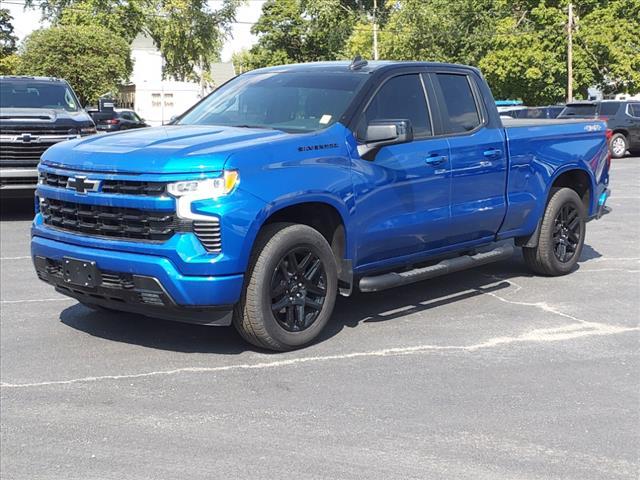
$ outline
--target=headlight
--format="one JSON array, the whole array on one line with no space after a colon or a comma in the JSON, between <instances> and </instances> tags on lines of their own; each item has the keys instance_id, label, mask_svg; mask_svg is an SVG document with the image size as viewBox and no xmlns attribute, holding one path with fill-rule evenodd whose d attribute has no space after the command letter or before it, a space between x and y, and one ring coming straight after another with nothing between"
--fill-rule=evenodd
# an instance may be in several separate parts
<instances>
[{"instance_id":1,"label":"headlight","mask_svg":"<svg viewBox=\"0 0 640 480\"><path fill-rule=\"evenodd\" d=\"M80 129L80 134L82 135L86 135L95 134L97 131L95 127L84 127Z\"/></svg>"},{"instance_id":2,"label":"headlight","mask_svg":"<svg viewBox=\"0 0 640 480\"><path fill-rule=\"evenodd\" d=\"M167 190L169 194L177 199L176 204L177 214L179 218L196 220L210 221L211 217L192 212L191 207L192 202L200 200L213 199L226 195L232 192L239 182L239 175L237 171L229 170L225 170L222 177L208 179L183 181L172 183L167 186Z\"/></svg>"},{"instance_id":3,"label":"headlight","mask_svg":"<svg viewBox=\"0 0 640 480\"><path fill-rule=\"evenodd\" d=\"M198 197L198 199L215 198L229 194L239 182L239 176L237 171L224 171L223 176L218 178L176 182L168 185L167 190L169 194L175 197L181 197L185 196L194 197Z\"/></svg>"}]
</instances>

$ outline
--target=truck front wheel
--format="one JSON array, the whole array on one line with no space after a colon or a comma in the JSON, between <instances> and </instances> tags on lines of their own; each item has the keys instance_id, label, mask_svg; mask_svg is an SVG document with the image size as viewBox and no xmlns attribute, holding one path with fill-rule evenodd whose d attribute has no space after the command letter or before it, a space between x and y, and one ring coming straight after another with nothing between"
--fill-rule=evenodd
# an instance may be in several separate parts
<instances>
[{"instance_id":1,"label":"truck front wheel","mask_svg":"<svg viewBox=\"0 0 640 480\"><path fill-rule=\"evenodd\" d=\"M337 267L331 248L324 237L316 230L306 225L278 223L266 227L257 239L245 282L243 293L234 315L234 324L241 335L249 342L260 347L278 351L285 351L299 348L311 342L322 331L332 314L337 291Z\"/></svg>"},{"instance_id":2,"label":"truck front wheel","mask_svg":"<svg viewBox=\"0 0 640 480\"><path fill-rule=\"evenodd\" d=\"M537 246L530 248L523 248L523 255L526 263L534 272L545 275L556 276L567 274L572 271L580 257L584 242L585 234L585 208L578 194L570 188L561 188L554 191L546 208L540 230L540 234Z\"/></svg>"}]
</instances>

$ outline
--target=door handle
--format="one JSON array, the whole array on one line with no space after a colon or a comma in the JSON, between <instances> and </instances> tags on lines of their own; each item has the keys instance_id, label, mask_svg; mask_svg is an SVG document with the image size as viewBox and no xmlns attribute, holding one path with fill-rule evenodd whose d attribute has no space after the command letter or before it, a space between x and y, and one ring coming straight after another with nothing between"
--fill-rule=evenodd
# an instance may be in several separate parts
<instances>
[{"instance_id":1,"label":"door handle","mask_svg":"<svg viewBox=\"0 0 640 480\"><path fill-rule=\"evenodd\" d=\"M433 166L438 165L444 163L448 161L448 157L445 155L433 155L426 158L425 161L427 164Z\"/></svg>"},{"instance_id":2,"label":"door handle","mask_svg":"<svg viewBox=\"0 0 640 480\"><path fill-rule=\"evenodd\" d=\"M502 150L493 148L488 150L487 150L483 152L484 157L489 158L494 158L501 157L502 155Z\"/></svg>"}]
</instances>

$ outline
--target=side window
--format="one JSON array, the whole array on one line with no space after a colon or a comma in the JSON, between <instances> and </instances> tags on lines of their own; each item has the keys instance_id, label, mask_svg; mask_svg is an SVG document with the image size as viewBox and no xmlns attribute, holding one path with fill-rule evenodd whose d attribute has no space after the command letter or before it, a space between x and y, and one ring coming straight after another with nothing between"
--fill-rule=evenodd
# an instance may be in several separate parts
<instances>
[{"instance_id":1,"label":"side window","mask_svg":"<svg viewBox=\"0 0 640 480\"><path fill-rule=\"evenodd\" d=\"M630 103L628 109L629 115L636 118L640 118L640 103Z\"/></svg>"},{"instance_id":2,"label":"side window","mask_svg":"<svg viewBox=\"0 0 640 480\"><path fill-rule=\"evenodd\" d=\"M620 106L620 103L616 102L604 102L600 104L600 115L605 116L615 116Z\"/></svg>"},{"instance_id":3,"label":"side window","mask_svg":"<svg viewBox=\"0 0 640 480\"><path fill-rule=\"evenodd\" d=\"M441 73L437 73L436 77L442 93L445 105L443 115L448 118L448 125L443 125L447 133L464 133L473 130L481 124L481 119L469 80L467 75Z\"/></svg>"},{"instance_id":4,"label":"side window","mask_svg":"<svg viewBox=\"0 0 640 480\"><path fill-rule=\"evenodd\" d=\"M367 124L374 120L395 120L406 119L410 120L416 137L425 136L431 136L432 132L426 100L421 80L417 74L409 74L391 78L383 84L367 107L359 129L359 137L362 138Z\"/></svg>"},{"instance_id":5,"label":"side window","mask_svg":"<svg viewBox=\"0 0 640 480\"><path fill-rule=\"evenodd\" d=\"M132 115L128 112L124 112L121 114L122 118L123 118L127 120L133 120Z\"/></svg>"}]
</instances>

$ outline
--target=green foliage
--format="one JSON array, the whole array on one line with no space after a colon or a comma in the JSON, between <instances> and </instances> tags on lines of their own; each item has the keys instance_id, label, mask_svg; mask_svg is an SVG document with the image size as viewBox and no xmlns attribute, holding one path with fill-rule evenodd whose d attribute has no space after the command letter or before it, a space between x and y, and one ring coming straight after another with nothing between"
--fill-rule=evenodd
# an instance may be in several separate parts
<instances>
[{"instance_id":1,"label":"green foliage","mask_svg":"<svg viewBox=\"0 0 640 480\"><path fill-rule=\"evenodd\" d=\"M20 64L20 57L16 54L12 54L0 57L0 75L15 75L18 73Z\"/></svg>"},{"instance_id":2,"label":"green foliage","mask_svg":"<svg viewBox=\"0 0 640 480\"><path fill-rule=\"evenodd\" d=\"M0 8L0 59L13 54L16 50L16 44L17 38L14 34L14 28L12 24L13 17L10 14L8 9Z\"/></svg>"},{"instance_id":3,"label":"green foliage","mask_svg":"<svg viewBox=\"0 0 640 480\"><path fill-rule=\"evenodd\" d=\"M241 71L278 64L312 61L334 60L345 57L345 45L353 30L354 26L365 13L365 5L353 0L267 0L262 8L262 16L252 28L252 33L258 36L258 43L248 51L243 52L234 59ZM373 2L366 2L367 6Z\"/></svg>"},{"instance_id":4,"label":"green foliage","mask_svg":"<svg viewBox=\"0 0 640 480\"><path fill-rule=\"evenodd\" d=\"M66 79L72 86L83 104L95 103L101 95L111 92L115 92L117 88L131 73L130 50L128 43L123 39L105 28L94 26L72 26L66 25L35 31L25 40L24 49L19 66L19 74L53 76Z\"/></svg>"},{"instance_id":5,"label":"green foliage","mask_svg":"<svg viewBox=\"0 0 640 480\"><path fill-rule=\"evenodd\" d=\"M149 17L147 24L152 37L160 49L166 62L164 74L181 80L198 78L193 69L197 67L202 71L208 70L212 62L219 60L219 53L222 47L224 39L229 32L229 26L235 19L235 13L242 0L224 0L221 7L215 11L211 10L207 0L162 0L161 5L162 15L154 15Z\"/></svg>"},{"instance_id":6,"label":"green foliage","mask_svg":"<svg viewBox=\"0 0 640 480\"><path fill-rule=\"evenodd\" d=\"M102 26L126 40L130 43L144 27L146 15L152 8L152 2L145 0L130 1L124 0L77 0L72 4L61 10L58 21L58 25L69 25Z\"/></svg>"},{"instance_id":7,"label":"green foliage","mask_svg":"<svg viewBox=\"0 0 640 480\"><path fill-rule=\"evenodd\" d=\"M52 21L54 25L72 25L104 27L130 43L138 33L143 31L151 35L166 61L163 75L181 80L198 80L201 72L208 70L212 62L218 60L223 41L229 32L229 27L234 20L236 11L242 0L223 0L220 8L214 11L206 0L26 0L26 6L40 8L44 16Z\"/></svg>"}]
</instances>

